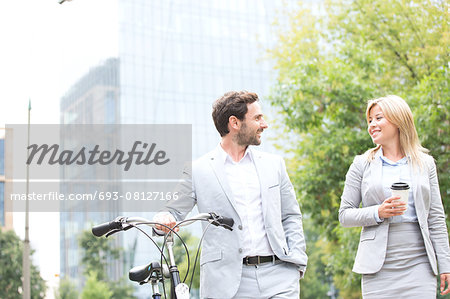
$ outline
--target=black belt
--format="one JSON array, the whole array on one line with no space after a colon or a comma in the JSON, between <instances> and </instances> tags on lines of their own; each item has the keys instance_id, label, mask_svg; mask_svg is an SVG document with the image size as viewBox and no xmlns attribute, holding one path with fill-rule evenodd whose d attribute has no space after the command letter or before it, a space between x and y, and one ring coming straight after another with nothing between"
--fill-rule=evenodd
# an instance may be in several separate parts
<instances>
[{"instance_id":1,"label":"black belt","mask_svg":"<svg viewBox=\"0 0 450 299\"><path fill-rule=\"evenodd\" d=\"M273 255L271 256L258 256L244 257L243 260L243 264L248 265L258 265L263 263L272 262L273 262L280 259L277 256Z\"/></svg>"}]
</instances>

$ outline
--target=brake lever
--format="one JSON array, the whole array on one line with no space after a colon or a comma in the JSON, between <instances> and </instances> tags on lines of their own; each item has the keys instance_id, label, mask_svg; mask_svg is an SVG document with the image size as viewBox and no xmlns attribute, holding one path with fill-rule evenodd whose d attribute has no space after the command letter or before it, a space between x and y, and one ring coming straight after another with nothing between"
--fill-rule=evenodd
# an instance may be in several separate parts
<instances>
[{"instance_id":1,"label":"brake lever","mask_svg":"<svg viewBox=\"0 0 450 299\"><path fill-rule=\"evenodd\" d=\"M105 235L105 238L107 238L112 235L118 232L122 231L122 229L115 229L109 232Z\"/></svg>"},{"instance_id":2,"label":"brake lever","mask_svg":"<svg viewBox=\"0 0 450 299\"><path fill-rule=\"evenodd\" d=\"M229 230L232 231L233 231L233 228L230 226L226 224L218 224L223 227L224 227L224 228Z\"/></svg>"},{"instance_id":3,"label":"brake lever","mask_svg":"<svg viewBox=\"0 0 450 299\"><path fill-rule=\"evenodd\" d=\"M111 231L105 235L106 238L112 235L113 234L114 234L121 231L126 231L134 227L134 225L128 225L124 227L123 227L120 229L115 229Z\"/></svg>"},{"instance_id":4,"label":"brake lever","mask_svg":"<svg viewBox=\"0 0 450 299\"><path fill-rule=\"evenodd\" d=\"M124 231L126 231L136 226L132 225L126 225L128 226L122 227L123 232Z\"/></svg>"}]
</instances>

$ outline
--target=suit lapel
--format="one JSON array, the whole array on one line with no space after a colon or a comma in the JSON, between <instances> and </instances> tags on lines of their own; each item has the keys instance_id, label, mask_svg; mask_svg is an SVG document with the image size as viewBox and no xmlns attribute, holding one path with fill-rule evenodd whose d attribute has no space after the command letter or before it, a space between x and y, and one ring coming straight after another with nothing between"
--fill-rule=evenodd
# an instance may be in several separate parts
<instances>
[{"instance_id":1,"label":"suit lapel","mask_svg":"<svg viewBox=\"0 0 450 299\"><path fill-rule=\"evenodd\" d=\"M422 172L417 169L414 169L411 164L410 162L409 165L410 174L411 182L411 188L410 192L413 192L413 199L416 210L416 214L418 218L419 223L422 224L426 217L424 216L423 212L426 211L423 200L419 200L422 198L422 195L418 193L420 192L419 187L419 182L421 178Z\"/></svg>"},{"instance_id":2,"label":"suit lapel","mask_svg":"<svg viewBox=\"0 0 450 299\"><path fill-rule=\"evenodd\" d=\"M254 164L256 169L257 175L259 179L262 204L262 208L264 221L266 220L266 214L268 206L267 200L268 196L267 195L269 184L268 179L270 176L266 175L271 171L270 169L266 169L265 164L263 163L261 154L256 151L252 151L252 155Z\"/></svg>"},{"instance_id":3,"label":"suit lapel","mask_svg":"<svg viewBox=\"0 0 450 299\"><path fill-rule=\"evenodd\" d=\"M372 164L371 171L371 180L370 185L371 183L374 191L375 189L376 202L377 200L380 204L381 203L385 200L385 197L382 185L380 181L382 177L382 161L380 157L381 155L381 150L378 150L375 156L373 161L370 163Z\"/></svg>"},{"instance_id":4,"label":"suit lapel","mask_svg":"<svg viewBox=\"0 0 450 299\"><path fill-rule=\"evenodd\" d=\"M221 158L220 155L219 149L214 150L210 158L210 164L217 179L223 191L227 198L228 199L235 210L237 213L236 204L236 203L233 197L233 194L229 185L227 181L226 176L224 165L224 163Z\"/></svg>"}]
</instances>

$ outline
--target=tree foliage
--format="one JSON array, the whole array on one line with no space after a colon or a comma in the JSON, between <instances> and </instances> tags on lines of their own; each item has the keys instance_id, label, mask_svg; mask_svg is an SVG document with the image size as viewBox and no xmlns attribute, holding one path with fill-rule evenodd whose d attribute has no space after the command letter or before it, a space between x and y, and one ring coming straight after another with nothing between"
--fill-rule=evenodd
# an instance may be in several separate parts
<instances>
[{"instance_id":1,"label":"tree foliage","mask_svg":"<svg viewBox=\"0 0 450 299\"><path fill-rule=\"evenodd\" d=\"M55 298L58 299L78 299L79 297L78 291L75 284L73 283L68 279L61 279L59 283L59 285L58 289L55 293Z\"/></svg>"},{"instance_id":2,"label":"tree foliage","mask_svg":"<svg viewBox=\"0 0 450 299\"><path fill-rule=\"evenodd\" d=\"M323 245L323 238L321 238L319 229L315 226L306 218L304 221L304 228L305 236L308 241L308 247L309 251L308 258L308 265L307 274L302 281L300 291L300 298L307 299L326 298L330 285L330 277L325 274L325 269L326 265L322 259L324 246Z\"/></svg>"},{"instance_id":3,"label":"tree foliage","mask_svg":"<svg viewBox=\"0 0 450 299\"><path fill-rule=\"evenodd\" d=\"M87 279L85 287L84 287L81 295L81 299L111 299L113 294L109 287L107 283L98 279L97 274L97 272L92 271L88 273Z\"/></svg>"},{"instance_id":4,"label":"tree foliage","mask_svg":"<svg viewBox=\"0 0 450 299\"><path fill-rule=\"evenodd\" d=\"M0 228L0 298L9 299L18 299L22 298L21 290L22 288L22 267L23 245L23 241L12 231L3 232ZM45 281L41 277L38 268L30 262L30 281L31 299L44 298L46 289ZM31 251L30 260L33 253Z\"/></svg>"},{"instance_id":5,"label":"tree foliage","mask_svg":"<svg viewBox=\"0 0 450 299\"><path fill-rule=\"evenodd\" d=\"M81 232L79 239L79 244L82 249L82 263L84 267L84 274L87 275L92 272L97 273L97 279L105 281L108 278L106 277L108 261L118 259L120 254L120 249L114 247L114 244L111 244L111 239L103 238L97 238L88 230Z\"/></svg>"},{"instance_id":6,"label":"tree foliage","mask_svg":"<svg viewBox=\"0 0 450 299\"><path fill-rule=\"evenodd\" d=\"M372 98L393 94L403 97L412 108L420 139L436 160L445 210L450 212L449 149L449 61L448 1L398 0L332 0L324 2L322 9L312 11L303 6L290 14L289 30L280 31L278 46L270 51L278 71L278 81L272 91L271 102L280 111L287 130L298 138L293 138L288 150L293 154L288 166L303 212L309 216L308 220L318 227L323 241L323 261L327 266L324 272L332 275L344 298L359 297L359 277L351 272L358 239L358 229L342 229L338 222L338 210L346 173L355 155L363 153L373 145L368 134L364 113L367 101Z\"/></svg>"},{"instance_id":7,"label":"tree foliage","mask_svg":"<svg viewBox=\"0 0 450 299\"><path fill-rule=\"evenodd\" d=\"M89 278L84 288L93 288L89 292L85 294L84 289L83 290L82 298L89 298L84 296L89 296L87 294L91 294L97 288L105 288L112 294L107 298L116 299L131 299L135 298L134 294L134 288L125 278L118 281L114 281L109 277L107 275L108 264L120 257L123 252L123 249L115 247L111 239L105 238L97 238L88 230L81 232L79 239L79 243L82 250L82 264L84 268L84 273Z\"/></svg>"}]
</instances>

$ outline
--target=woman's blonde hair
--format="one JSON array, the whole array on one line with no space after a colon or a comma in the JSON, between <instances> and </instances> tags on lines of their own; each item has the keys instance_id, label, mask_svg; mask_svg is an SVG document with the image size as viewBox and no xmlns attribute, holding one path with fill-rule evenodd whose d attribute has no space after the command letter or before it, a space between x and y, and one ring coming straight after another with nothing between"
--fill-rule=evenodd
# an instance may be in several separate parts
<instances>
[{"instance_id":1,"label":"woman's blonde hair","mask_svg":"<svg viewBox=\"0 0 450 299\"><path fill-rule=\"evenodd\" d=\"M428 150L421 146L415 126L411 110L405 100L395 95L389 95L387 96L378 98L369 101L367 106L366 113L367 122L369 123L369 114L371 109L376 105L378 105L382 111L385 118L390 122L399 128L400 145L404 155L408 157L409 162L414 166L422 168L423 162L420 158L421 153L428 153ZM369 161L373 160L376 152L380 149L381 145L377 145L376 147L367 151Z\"/></svg>"}]
</instances>

